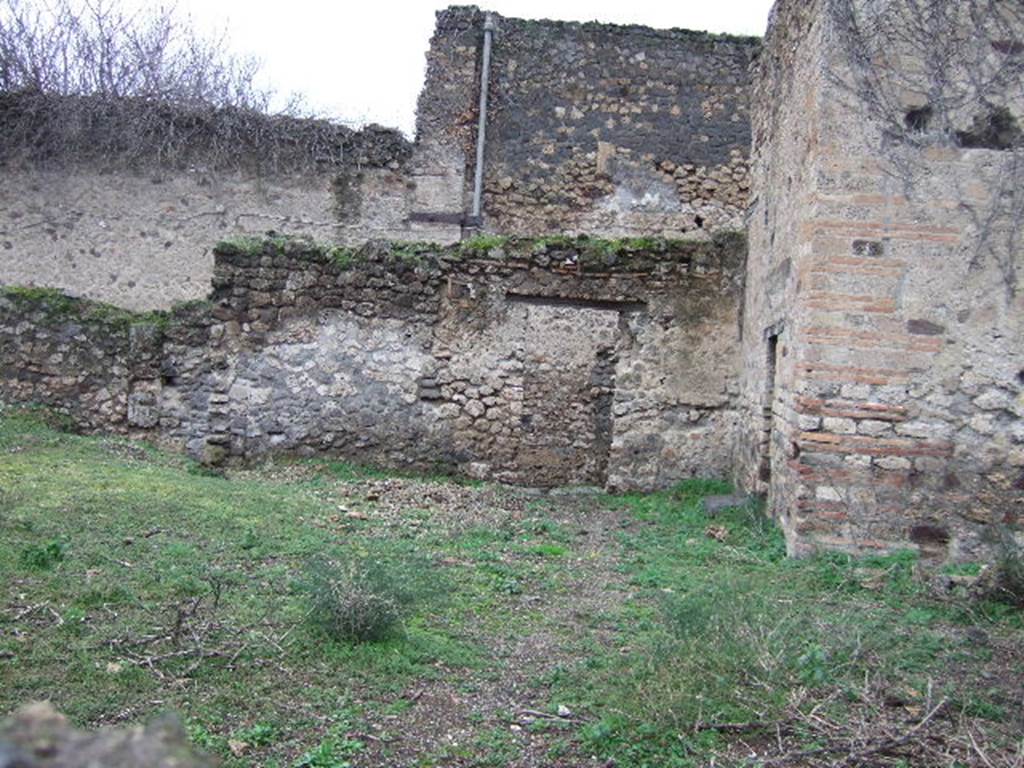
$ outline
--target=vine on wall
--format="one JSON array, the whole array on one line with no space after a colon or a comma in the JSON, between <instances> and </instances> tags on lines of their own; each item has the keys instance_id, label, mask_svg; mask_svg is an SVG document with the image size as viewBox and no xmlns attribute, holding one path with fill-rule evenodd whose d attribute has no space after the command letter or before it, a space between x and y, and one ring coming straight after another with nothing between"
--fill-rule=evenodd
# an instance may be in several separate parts
<instances>
[{"instance_id":1,"label":"vine on wall","mask_svg":"<svg viewBox=\"0 0 1024 768\"><path fill-rule=\"evenodd\" d=\"M856 114L866 114L881 136L878 155L882 168L910 200L917 198L929 172L921 151L937 147L989 151L992 167L988 192L979 196L975 179L956 173L952 192L971 223L970 266L978 270L990 261L998 265L1009 302L1017 296L1022 248L1018 223L1024 219L1024 59L1024 6L1015 0L823 0L832 42L839 47L841 65L829 72L830 80L849 96Z\"/></svg>"}]
</instances>

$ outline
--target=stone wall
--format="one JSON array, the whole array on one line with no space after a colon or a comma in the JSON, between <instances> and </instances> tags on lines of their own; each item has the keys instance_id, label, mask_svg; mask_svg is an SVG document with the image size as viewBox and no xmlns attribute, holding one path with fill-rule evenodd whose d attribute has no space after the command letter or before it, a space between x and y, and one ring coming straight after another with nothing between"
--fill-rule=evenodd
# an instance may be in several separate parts
<instances>
[{"instance_id":1,"label":"stone wall","mask_svg":"<svg viewBox=\"0 0 1024 768\"><path fill-rule=\"evenodd\" d=\"M0 284L47 286L132 309L166 309L176 302L205 298L213 271L212 244L227 237L273 230L315 237L328 242L359 242L372 238L458 237L458 230L410 224L408 214L417 177L411 144L397 132L371 126L359 132L323 121L276 118L226 109L170 107L141 102L0 93L0 163L6 179L0 194Z\"/></svg>"},{"instance_id":2,"label":"stone wall","mask_svg":"<svg viewBox=\"0 0 1024 768\"><path fill-rule=\"evenodd\" d=\"M204 298L208 293L214 263L211 244L224 237L275 230L305 234L329 241L344 240L350 228L357 228L360 235L393 236L403 228L400 221L389 220L388 214L401 210L401 205L378 207L353 223L342 223L337 216L331 175L306 174L287 177L253 177L239 171L218 173L120 170L102 174L88 167L65 170L27 169L5 171L5 183L0 192L0 284L59 287L88 298L139 310L171 307L173 303ZM378 187L382 198L394 189L399 197L405 183L398 172L383 169L363 171L364 183Z\"/></svg>"},{"instance_id":3,"label":"stone wall","mask_svg":"<svg viewBox=\"0 0 1024 768\"><path fill-rule=\"evenodd\" d=\"M749 116L748 111L749 65L759 49L759 39L633 26L522 20L491 15L497 24L493 40L485 163L484 227L491 232L518 233L578 232L607 235L667 235L724 228L740 229L748 195ZM441 11L428 58L428 77L419 105L418 138L462 157L468 170L462 195L448 203L455 210L468 210L476 136L478 86L485 14L474 6Z\"/></svg>"},{"instance_id":4,"label":"stone wall","mask_svg":"<svg viewBox=\"0 0 1024 768\"><path fill-rule=\"evenodd\" d=\"M357 131L316 121L266 117L237 111L27 94L0 94L0 163L6 179L0 194L0 284L49 286L132 309L161 309L206 295L214 264L210 244L227 237L278 232L348 245L372 239L449 242L460 240L470 210L484 13L474 8L452 8L439 14L420 102L415 146L395 132L375 127ZM758 40L634 27L500 19L494 47L486 163L485 225L489 231L510 234L666 235L740 228L748 191L748 65L758 48Z\"/></svg>"},{"instance_id":5,"label":"stone wall","mask_svg":"<svg viewBox=\"0 0 1024 768\"><path fill-rule=\"evenodd\" d=\"M11 402L43 402L77 419L83 427L154 437L208 461L286 452L334 455L392 466L437 469L531 485L594 485L615 488L661 488L684 477L728 474L735 413L739 299L744 245L741 238L721 236L710 242L614 242L580 239L470 241L454 247L400 245L326 250L292 239L222 245L216 253L213 301L167 314L135 316L45 292L8 291L0 306L0 393Z\"/></svg>"},{"instance_id":6,"label":"stone wall","mask_svg":"<svg viewBox=\"0 0 1024 768\"><path fill-rule=\"evenodd\" d=\"M1 282L49 283L141 308L206 293L202 275L212 276L213 302L144 318L44 291L8 290L0 301L0 394L14 402L44 402L75 417L83 427L155 437L211 462L283 451L330 454L395 466L430 467L517 483L658 489L687 476L733 473L744 488L764 493L796 556L825 548L862 552L914 547L927 556L964 560L982 555L997 528L1020 530L1024 504L1024 268L1019 230L1024 204L1024 9L1008 2L996 13L971 16L972 3L940 4L941 13L918 18L907 3L779 0L765 42L684 32L496 19L483 226L506 233L559 232L552 237L477 237L449 247L418 244L316 247L295 239L240 240L215 252L189 251L188 238L281 225L343 243L372 233L461 235L469 200L484 14L470 7L440 13L420 107L417 143L304 177L234 175L113 170L100 186L88 175L13 165L0 199ZM687 233L688 240L571 238L576 233ZM309 178L329 187L330 203L317 208L303 190ZM735 235L749 193L750 258ZM750 90L746 66L760 49ZM751 170L744 152L752 131Z\"/></svg>"},{"instance_id":7,"label":"stone wall","mask_svg":"<svg viewBox=\"0 0 1024 768\"><path fill-rule=\"evenodd\" d=\"M919 35L914 20L898 17L905 4L782 2L775 9L758 75L754 111L753 202L743 335L744 363L739 473L747 487L765 487L795 555L829 547L864 552L913 546L929 557L970 558L984 550L996 525L1018 530L1024 511L1024 300L1017 277L1024 264L1016 232L1022 211L1021 156L1022 81L1013 59L1022 49L1024 22L1008 4L1007 24L982 27L946 61L941 78L927 78L928 52L960 39L961 21L954 18L950 35ZM858 36L848 11L873 37Z\"/></svg>"},{"instance_id":8,"label":"stone wall","mask_svg":"<svg viewBox=\"0 0 1024 768\"><path fill-rule=\"evenodd\" d=\"M6 362L2 372L5 395L12 401L33 403L53 407L67 414L73 414L80 425L89 429L121 429L126 421L131 380L152 368L152 354L146 335L132 332L132 326L123 315L72 300L55 291L25 289L5 291L0 297L0 315L5 320L0 329L0 358Z\"/></svg>"}]
</instances>

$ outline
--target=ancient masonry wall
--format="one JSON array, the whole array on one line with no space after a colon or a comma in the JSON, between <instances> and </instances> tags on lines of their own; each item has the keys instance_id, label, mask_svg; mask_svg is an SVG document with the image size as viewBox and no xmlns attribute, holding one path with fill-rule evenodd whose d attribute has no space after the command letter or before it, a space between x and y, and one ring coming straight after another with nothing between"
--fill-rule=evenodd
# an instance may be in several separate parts
<instances>
[{"instance_id":1,"label":"ancient masonry wall","mask_svg":"<svg viewBox=\"0 0 1024 768\"><path fill-rule=\"evenodd\" d=\"M742 239L721 237L712 242L617 245L585 240L512 241L479 249L468 246L323 251L291 240L221 247L216 253L213 304L179 308L174 314L138 317L45 291L9 290L0 301L0 395L9 402L41 402L68 414L84 427L154 437L210 461L282 451L326 454L396 466L438 469L532 485L595 485L613 488L660 488L686 477L728 474L735 413L739 299L744 245Z\"/></svg>"},{"instance_id":2,"label":"ancient masonry wall","mask_svg":"<svg viewBox=\"0 0 1024 768\"><path fill-rule=\"evenodd\" d=\"M0 283L45 284L143 309L205 294L212 276L213 301L146 318L39 289L6 289L0 299L0 397L15 402L42 402L74 416L83 427L155 437L211 462L278 451L321 452L396 466L434 467L511 482L657 489L687 476L734 473L741 487L765 493L795 556L830 548L868 553L912 546L929 558L974 559L1024 519L1024 287L1020 223L1024 218L1024 12L1011 2L983 18L959 18L966 5L948 4L928 24L949 23L946 35L930 33L906 2L779 0L748 88L747 65L759 49L758 41L654 30L496 19L483 228L507 234L559 232L558 237L479 237L449 246L314 247L295 240L239 241L208 255L198 242L269 220L332 241L355 241L377 232L408 240L454 240L466 233L484 14L472 7L442 12L429 55L415 146L376 130L341 137L355 151L309 178L330 201L317 209L302 177L210 175L194 162L184 171L111 172L108 177L7 163L8 183L0 193ZM749 258L735 235L749 191ZM576 231L645 237L621 241L566 238ZM649 235L681 232L689 239L663 242Z\"/></svg>"},{"instance_id":3,"label":"ancient masonry wall","mask_svg":"<svg viewBox=\"0 0 1024 768\"><path fill-rule=\"evenodd\" d=\"M92 157L62 154L60 146L42 155L11 136L0 142L0 162L6 182L0 190L0 284L54 287L84 297L138 310L168 308L177 302L204 298L208 293L213 270L212 244L227 237L275 230L310 236L329 242L362 241L370 237L413 237L406 222L408 186L415 183L411 144L396 132L372 127L358 133L338 126L332 132L314 123L295 120L292 154L305 150L322 158L291 159L288 167L276 167L257 136L255 146L225 157L195 137L195 146L170 164L157 159L159 141L141 158L128 157L118 146ZM232 113L205 114L198 130L185 110L162 112L154 119L149 106L127 104L117 113L110 131L127 131L131 120L159 119L158 133L172 135L177 121L182 133L219 133L230 129ZM0 126L24 124L32 106L10 95L0 100ZM46 120L60 120L62 105L51 102L28 134L46 133ZM300 133L305 128L328 134L323 147ZM261 118L264 131L286 133L272 118ZM428 227L415 233L416 237L444 235Z\"/></svg>"},{"instance_id":4,"label":"ancient masonry wall","mask_svg":"<svg viewBox=\"0 0 1024 768\"><path fill-rule=\"evenodd\" d=\"M1018 530L1024 514L1024 296L1017 280L1024 261L1015 232L1020 222L1020 135L1012 129L1023 117L1019 78L944 116L949 125L927 125L927 96L901 79L925 58L922 51L896 45L890 52L900 65L882 69L866 90L860 63L872 56L850 57L850 29L831 4L784 1L777 5L766 41L754 100L753 202L743 332L743 366L738 473L746 487L768 489L772 513L784 524L791 553L806 554L821 548L866 552L913 546L929 557L976 558L995 538L996 529ZM975 75L1022 47L982 31L975 43ZM958 87L956 69L949 69L947 81ZM883 15L901 4L871 8Z\"/></svg>"},{"instance_id":5,"label":"ancient masonry wall","mask_svg":"<svg viewBox=\"0 0 1024 768\"><path fill-rule=\"evenodd\" d=\"M0 94L0 163L6 180L0 192L0 284L47 286L132 309L168 309L174 302L205 298L214 267L211 244L227 237L272 231L346 245L377 239L450 243L462 237L471 205L484 14L473 7L441 11L429 54L427 80L419 101L418 136L414 145L396 132L374 127L357 132L338 126L333 133L315 121L295 121L283 127L270 117L238 134L280 135L285 152L306 151L310 161L279 166L265 157L281 146L230 147L228 161L211 147L235 129L236 113L180 114L148 105L116 104L101 121L110 130L75 138L83 153L110 142L109 150L85 158L59 145L41 153L34 137L51 135L47 125L83 104L27 104L25 95ZM740 228L748 190L746 154L749 145L748 68L758 40L632 27L500 19L495 39L486 161L485 227L504 234L678 235ZM193 149L160 144L120 146L107 135L132 134L137 123L159 137L188 136Z\"/></svg>"},{"instance_id":6,"label":"ancient masonry wall","mask_svg":"<svg viewBox=\"0 0 1024 768\"><path fill-rule=\"evenodd\" d=\"M741 229L749 190L747 159L750 145L748 101L750 63L760 48L760 39L631 26L520 20L493 15L494 31L489 89L483 226L490 231L509 233L577 232L608 235L667 235L724 228ZM419 101L418 139L463 158L468 171L461 199L451 201L454 212L468 209L475 148L478 87L485 14L473 6L441 11L428 57L427 83Z\"/></svg>"}]
</instances>

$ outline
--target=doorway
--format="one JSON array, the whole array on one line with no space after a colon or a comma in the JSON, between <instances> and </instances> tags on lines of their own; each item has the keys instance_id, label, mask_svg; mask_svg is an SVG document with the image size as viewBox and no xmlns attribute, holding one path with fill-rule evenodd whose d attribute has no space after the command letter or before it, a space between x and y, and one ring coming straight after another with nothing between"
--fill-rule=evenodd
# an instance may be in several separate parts
<instances>
[{"instance_id":1,"label":"doorway","mask_svg":"<svg viewBox=\"0 0 1024 768\"><path fill-rule=\"evenodd\" d=\"M774 437L775 407L777 388L777 379L779 367L779 336L782 328L774 326L766 331L766 359L764 399L762 405L762 431L760 443L760 464L758 474L759 481L766 485L770 484L772 473L772 465L771 448Z\"/></svg>"},{"instance_id":2,"label":"doorway","mask_svg":"<svg viewBox=\"0 0 1024 768\"><path fill-rule=\"evenodd\" d=\"M619 332L619 309L615 306L590 302L510 296L516 323L520 323L523 361L522 408L519 418L515 466L525 483L540 487L575 485L603 486L606 480L613 430L612 408L615 389L616 345Z\"/></svg>"}]
</instances>

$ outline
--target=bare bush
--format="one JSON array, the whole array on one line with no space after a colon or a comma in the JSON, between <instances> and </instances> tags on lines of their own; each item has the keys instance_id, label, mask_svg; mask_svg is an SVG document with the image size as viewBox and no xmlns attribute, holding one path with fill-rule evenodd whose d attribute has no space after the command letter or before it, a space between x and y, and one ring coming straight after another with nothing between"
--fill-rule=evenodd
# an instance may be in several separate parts
<instances>
[{"instance_id":1,"label":"bare bush","mask_svg":"<svg viewBox=\"0 0 1024 768\"><path fill-rule=\"evenodd\" d=\"M109 0L52 0L45 4L33 4L18 0L0 0L0 90L9 92L26 91L71 96L129 97L267 111L273 93L256 85L259 66L255 59L237 57L226 52L226 36L203 37L171 6L128 12Z\"/></svg>"},{"instance_id":2,"label":"bare bush","mask_svg":"<svg viewBox=\"0 0 1024 768\"><path fill-rule=\"evenodd\" d=\"M376 545L369 551L345 551L330 559L317 559L308 564L304 588L311 601L310 619L332 640L353 643L378 642L402 635L404 622L420 604L440 597L446 589L443 579L430 562L411 553Z\"/></svg>"},{"instance_id":3,"label":"bare bush","mask_svg":"<svg viewBox=\"0 0 1024 768\"><path fill-rule=\"evenodd\" d=\"M17 0L0 0L0 163L50 167L89 162L102 167L166 167L217 170L240 168L261 173L308 171L365 165L381 166L407 159L411 149L399 132L372 127L361 132L311 115L294 96L285 107L270 114L273 92L258 85L259 66L255 59L229 54L225 36L203 37L172 7L128 12L111 0L52 0L44 5Z\"/></svg>"}]
</instances>

